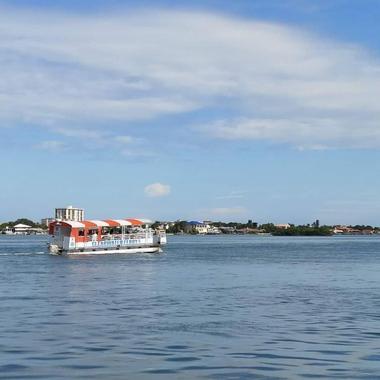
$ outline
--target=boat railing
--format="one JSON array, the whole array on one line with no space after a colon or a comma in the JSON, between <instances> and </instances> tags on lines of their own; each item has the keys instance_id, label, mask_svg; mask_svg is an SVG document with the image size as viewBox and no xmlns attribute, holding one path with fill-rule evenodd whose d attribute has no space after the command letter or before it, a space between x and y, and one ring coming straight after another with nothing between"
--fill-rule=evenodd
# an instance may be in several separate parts
<instances>
[{"instance_id":1,"label":"boat railing","mask_svg":"<svg viewBox=\"0 0 380 380\"><path fill-rule=\"evenodd\" d=\"M140 239L151 238L152 236L152 232L137 232L139 233L124 234L124 235L120 234L108 235L110 234L105 235L101 235L100 241L118 240L129 240ZM97 237L95 238L92 236L88 236L86 241L97 241L98 239Z\"/></svg>"}]
</instances>

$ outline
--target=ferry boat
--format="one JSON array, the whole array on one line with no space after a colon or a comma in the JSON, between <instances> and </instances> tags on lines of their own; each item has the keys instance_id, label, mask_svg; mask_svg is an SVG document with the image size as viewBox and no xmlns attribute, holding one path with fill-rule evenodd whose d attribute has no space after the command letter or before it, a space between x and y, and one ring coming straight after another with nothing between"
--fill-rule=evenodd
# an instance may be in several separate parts
<instances>
[{"instance_id":1,"label":"ferry boat","mask_svg":"<svg viewBox=\"0 0 380 380\"><path fill-rule=\"evenodd\" d=\"M166 235L164 231L155 231L150 227L152 222L146 219L119 219L117 220L88 220L79 222L75 221L55 221L49 224L49 233L51 236L49 247L50 253L55 254L67 255L78 254L100 254L123 253L155 253L160 251L160 247L166 243Z\"/></svg>"}]
</instances>

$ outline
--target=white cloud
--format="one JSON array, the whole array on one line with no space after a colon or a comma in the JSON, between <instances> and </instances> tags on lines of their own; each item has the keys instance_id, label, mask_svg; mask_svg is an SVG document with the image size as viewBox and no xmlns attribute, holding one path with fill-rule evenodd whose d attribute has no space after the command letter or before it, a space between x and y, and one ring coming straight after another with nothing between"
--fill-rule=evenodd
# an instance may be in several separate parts
<instances>
[{"instance_id":1,"label":"white cloud","mask_svg":"<svg viewBox=\"0 0 380 380\"><path fill-rule=\"evenodd\" d=\"M373 148L380 147L380 123L370 120L364 125L358 120L339 120L339 118L324 118L302 119L301 117L293 116L286 119L275 119L271 118L253 119L243 118L232 120L220 120L200 128L215 137L227 140L262 140L280 143L290 144L301 150L309 149L312 150L325 150L331 148Z\"/></svg>"},{"instance_id":2,"label":"white cloud","mask_svg":"<svg viewBox=\"0 0 380 380\"><path fill-rule=\"evenodd\" d=\"M134 142L134 140L131 136L125 135L120 135L122 136L117 136L113 139L117 142L123 144L129 145Z\"/></svg>"},{"instance_id":3,"label":"white cloud","mask_svg":"<svg viewBox=\"0 0 380 380\"><path fill-rule=\"evenodd\" d=\"M95 129L78 128L70 127L59 127L54 129L56 133L57 133L66 137L86 140L88 141L92 140L97 141L97 140L102 141L106 136L107 135L103 132Z\"/></svg>"},{"instance_id":4,"label":"white cloud","mask_svg":"<svg viewBox=\"0 0 380 380\"><path fill-rule=\"evenodd\" d=\"M167 185L159 183L152 183L154 184L147 185L144 189L145 194L149 197L160 197L169 195L171 191L171 189L169 185Z\"/></svg>"},{"instance_id":5,"label":"white cloud","mask_svg":"<svg viewBox=\"0 0 380 380\"><path fill-rule=\"evenodd\" d=\"M93 132L99 122L148 120L221 105L234 115L231 119L211 120L204 128L211 137L232 140L264 140L292 145L300 149L321 149L345 147L356 148L380 148L380 63L378 58L357 47L328 40L291 27L268 22L251 21L208 13L162 10L121 12L117 14L91 15L73 15L4 9L0 13L0 123L31 123L60 128L71 124L90 125Z\"/></svg>"},{"instance_id":6,"label":"white cloud","mask_svg":"<svg viewBox=\"0 0 380 380\"><path fill-rule=\"evenodd\" d=\"M46 150L54 152L60 151L66 148L66 146L63 142L54 140L45 140L47 141L42 141L41 143L36 145L35 147L39 149Z\"/></svg>"}]
</instances>

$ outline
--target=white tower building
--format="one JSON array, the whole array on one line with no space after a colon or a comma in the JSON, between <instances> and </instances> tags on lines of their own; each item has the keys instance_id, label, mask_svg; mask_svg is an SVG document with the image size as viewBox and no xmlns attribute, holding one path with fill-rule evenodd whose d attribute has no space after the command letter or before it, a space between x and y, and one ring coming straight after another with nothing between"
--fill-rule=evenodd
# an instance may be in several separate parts
<instances>
[{"instance_id":1,"label":"white tower building","mask_svg":"<svg viewBox=\"0 0 380 380\"><path fill-rule=\"evenodd\" d=\"M55 211L55 219L59 220L63 220L76 221L80 222L84 220L84 209L78 208L76 208L72 206L68 206L65 208L56 208Z\"/></svg>"}]
</instances>

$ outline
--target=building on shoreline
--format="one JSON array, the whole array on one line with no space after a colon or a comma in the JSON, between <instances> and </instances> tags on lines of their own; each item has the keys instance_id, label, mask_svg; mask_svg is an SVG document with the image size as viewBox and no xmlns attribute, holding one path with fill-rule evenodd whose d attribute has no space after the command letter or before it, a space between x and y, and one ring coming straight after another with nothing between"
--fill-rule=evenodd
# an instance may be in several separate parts
<instances>
[{"instance_id":1,"label":"building on shoreline","mask_svg":"<svg viewBox=\"0 0 380 380\"><path fill-rule=\"evenodd\" d=\"M13 233L16 234L21 235L25 235L31 232L32 228L33 227L28 225L22 224L21 223L16 225L12 228Z\"/></svg>"},{"instance_id":2,"label":"building on shoreline","mask_svg":"<svg viewBox=\"0 0 380 380\"><path fill-rule=\"evenodd\" d=\"M209 222L203 221L205 222L197 221L190 221L186 223L184 231L186 233L193 233L205 235L206 234L212 235L215 234L220 234L221 230L217 227L216 227L210 224L213 222Z\"/></svg>"},{"instance_id":3,"label":"building on shoreline","mask_svg":"<svg viewBox=\"0 0 380 380\"><path fill-rule=\"evenodd\" d=\"M333 234L338 235L371 235L377 233L379 233L373 229L373 228L369 226L362 228L357 228L350 226L340 225L336 225L333 229Z\"/></svg>"},{"instance_id":4,"label":"building on shoreline","mask_svg":"<svg viewBox=\"0 0 380 380\"><path fill-rule=\"evenodd\" d=\"M284 229L288 229L292 226L288 223L284 223L280 224L277 224L273 225L277 228Z\"/></svg>"},{"instance_id":5,"label":"building on shoreline","mask_svg":"<svg viewBox=\"0 0 380 380\"><path fill-rule=\"evenodd\" d=\"M56 208L55 211L55 220L70 221L75 221L80 222L84 220L84 209L80 208L76 208L72 206L68 206L65 208Z\"/></svg>"},{"instance_id":6,"label":"building on shoreline","mask_svg":"<svg viewBox=\"0 0 380 380\"><path fill-rule=\"evenodd\" d=\"M7 226L3 229L2 233L8 235L37 235L46 233L46 231L41 228L37 227L33 227L25 224L19 223L12 227L8 226Z\"/></svg>"},{"instance_id":7,"label":"building on shoreline","mask_svg":"<svg viewBox=\"0 0 380 380\"><path fill-rule=\"evenodd\" d=\"M203 223L205 222L195 221L190 221L186 223L185 229L184 233L189 233L194 232L198 234L207 234L207 224Z\"/></svg>"}]
</instances>

